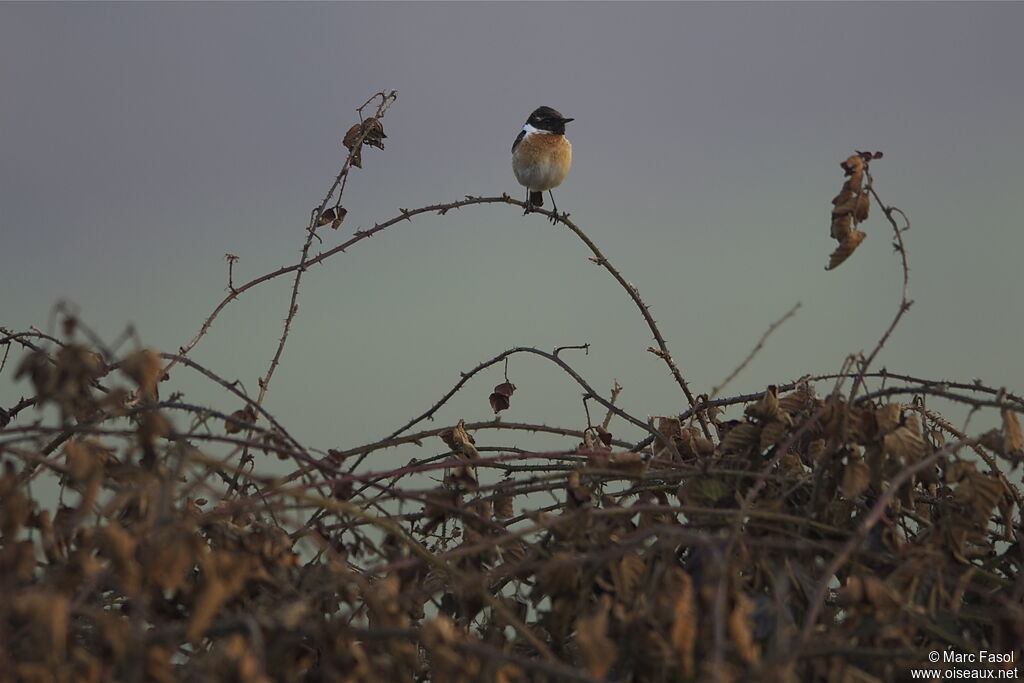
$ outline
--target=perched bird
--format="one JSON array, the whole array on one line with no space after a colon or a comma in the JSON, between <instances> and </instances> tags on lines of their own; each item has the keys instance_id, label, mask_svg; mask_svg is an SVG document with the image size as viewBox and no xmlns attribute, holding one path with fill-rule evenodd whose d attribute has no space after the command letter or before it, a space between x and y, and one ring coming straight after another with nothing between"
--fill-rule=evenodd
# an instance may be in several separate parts
<instances>
[{"instance_id":1,"label":"perched bird","mask_svg":"<svg viewBox=\"0 0 1024 683\"><path fill-rule=\"evenodd\" d=\"M528 189L527 212L543 206L543 192L548 190L553 206L553 214L557 216L557 208L551 190L561 184L568 174L572 161L572 147L565 135L565 124L575 119L563 117L561 113L549 107L541 106L532 112L512 146L513 169L518 182Z\"/></svg>"}]
</instances>

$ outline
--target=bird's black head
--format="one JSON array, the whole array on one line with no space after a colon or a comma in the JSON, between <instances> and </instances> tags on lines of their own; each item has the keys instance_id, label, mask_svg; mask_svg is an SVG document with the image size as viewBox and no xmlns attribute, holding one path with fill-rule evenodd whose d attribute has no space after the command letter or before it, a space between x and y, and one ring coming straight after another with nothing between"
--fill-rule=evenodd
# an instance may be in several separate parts
<instances>
[{"instance_id":1,"label":"bird's black head","mask_svg":"<svg viewBox=\"0 0 1024 683\"><path fill-rule=\"evenodd\" d=\"M538 129L558 134L565 134L565 124L575 119L563 117L561 113L549 107L542 106L534 110L528 119L526 123Z\"/></svg>"}]
</instances>

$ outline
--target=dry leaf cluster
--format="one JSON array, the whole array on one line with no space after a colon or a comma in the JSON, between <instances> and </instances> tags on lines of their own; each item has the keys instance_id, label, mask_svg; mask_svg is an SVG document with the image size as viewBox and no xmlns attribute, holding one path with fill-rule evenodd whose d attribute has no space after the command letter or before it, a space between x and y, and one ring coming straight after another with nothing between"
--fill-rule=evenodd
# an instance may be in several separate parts
<instances>
[{"instance_id":1,"label":"dry leaf cluster","mask_svg":"<svg viewBox=\"0 0 1024 683\"><path fill-rule=\"evenodd\" d=\"M870 207L870 183L869 164L871 160L881 158L883 153L858 152L845 160L841 165L847 178L840 192L833 200L832 219L830 231L832 237L839 243L831 256L826 270L834 269L848 258L866 237L865 233L856 227L867 219Z\"/></svg>"},{"instance_id":2,"label":"dry leaf cluster","mask_svg":"<svg viewBox=\"0 0 1024 683\"><path fill-rule=\"evenodd\" d=\"M1002 428L968 441L919 404L815 394L810 382L733 402L744 410L735 420L708 410L713 439L685 419L662 417L648 447L628 448L603 426L580 432L579 444L563 452L538 454L503 450L491 431L473 433L464 422L432 432L442 450L432 459L393 471L356 474L345 468L351 456L337 450L318 458L263 426L251 406L208 422L216 413L153 400L161 370L148 349L108 364L83 345L27 353L19 370L35 388L38 407L53 406L63 420L52 430L41 423L4 430L0 504L0 627L0 674L18 680L192 679L389 681L696 680L897 680L930 649L1018 651L1024 635L1019 497L1021 401L1003 392ZM288 457L301 466L294 477L265 479L235 465L243 452L251 458ZM826 563L845 554L810 633L801 635ZM33 481L48 472L61 477L62 503L49 507L33 494ZM447 474L440 488L419 488L421 471ZM211 452L224 443L235 443L234 458L216 459ZM556 497L554 505L540 504L538 490Z\"/></svg>"},{"instance_id":3,"label":"dry leaf cluster","mask_svg":"<svg viewBox=\"0 0 1024 683\"><path fill-rule=\"evenodd\" d=\"M80 320L65 315L62 337L0 329L1 373L13 374L31 394L0 416L0 680L51 681L538 681L817 681L836 683L904 680L933 651L1024 653L1024 557L1019 466L1024 456L1020 396L978 384L939 383L856 367L747 395L699 399L687 409L648 422L618 405L619 386L603 398L559 354L523 347L510 350L468 372L435 406L379 442L318 450L301 443L255 398L186 357L146 349L120 355L83 333ZM502 421L491 414L514 414L507 359L526 355L553 364L608 411L604 420L560 427ZM488 419L413 432L468 382L505 360L505 378L478 407ZM855 224L866 217L865 156L847 160L848 181L836 203L833 232L848 257ZM230 406L196 406L177 393L168 369L177 363L233 393ZM1000 416L1001 427L972 437L956 430L927 400L961 403ZM416 445L430 456L399 467L374 469L369 455ZM514 445L537 431L564 439L562 450L533 452ZM373 145L376 118L367 118L347 135ZM269 461L291 463L287 476L263 475ZM658 356L682 377L658 332ZM332 199L330 194L310 222L312 235ZM45 495L45 482L59 482L59 499ZM273 367L259 382L263 398Z\"/></svg>"}]
</instances>

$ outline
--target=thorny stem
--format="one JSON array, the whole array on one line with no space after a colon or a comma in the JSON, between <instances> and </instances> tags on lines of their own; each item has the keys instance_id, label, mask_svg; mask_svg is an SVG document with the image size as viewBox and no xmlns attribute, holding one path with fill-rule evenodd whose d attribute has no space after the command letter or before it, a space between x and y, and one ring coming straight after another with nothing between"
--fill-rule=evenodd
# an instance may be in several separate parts
<instances>
[{"instance_id":1,"label":"thorny stem","mask_svg":"<svg viewBox=\"0 0 1024 683\"><path fill-rule=\"evenodd\" d=\"M865 374L903 316L909 309L914 302L908 298L909 269L906 249L902 237L902 233L910 228L909 218L899 209L885 205L874 188L872 176L866 172L867 184L867 189L875 199L892 227L894 232L894 249L900 256L902 275L902 291L898 309L893 319L872 351L860 364L860 371L851 388L850 402L852 403L859 389L863 386ZM905 223L903 229L898 225L894 217L894 213L899 213Z\"/></svg>"},{"instance_id":2,"label":"thorny stem","mask_svg":"<svg viewBox=\"0 0 1024 683\"><path fill-rule=\"evenodd\" d=\"M336 189L340 189L338 198L339 202L353 161L360 152L367 130L363 130L353 145L336 179L318 208L312 213L307 230L307 235L301 251L300 263L304 263L307 259L313 240L318 237L316 233L318 220L330 201ZM295 272L290 298L289 308L285 320L283 331L273 358L265 375L260 380L260 391L255 403L262 405L272 377L278 365L290 332L292 322L298 311L298 296L299 286L306 268L299 268ZM379 96L381 100L375 116L380 120L397 98L395 90L389 94L379 93L371 98L358 110L362 118L362 109Z\"/></svg>"}]
</instances>

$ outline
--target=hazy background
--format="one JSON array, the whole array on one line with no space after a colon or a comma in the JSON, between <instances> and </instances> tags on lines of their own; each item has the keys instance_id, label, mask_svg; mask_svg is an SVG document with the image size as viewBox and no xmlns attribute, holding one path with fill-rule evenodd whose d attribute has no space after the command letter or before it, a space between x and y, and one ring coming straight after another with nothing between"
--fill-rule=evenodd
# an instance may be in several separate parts
<instances>
[{"instance_id":1,"label":"hazy background","mask_svg":"<svg viewBox=\"0 0 1024 683\"><path fill-rule=\"evenodd\" d=\"M738 364L771 322L799 301L804 305L727 390L728 395L839 368L847 353L871 349L898 306L900 274L889 227L875 208L859 252L833 273L822 270L835 244L828 236L830 202L844 180L838 163L856 149L885 152L872 167L880 196L908 213L912 308L876 365L929 378L973 379L1024 391L1020 260L1024 93L1019 36L1024 10L1022 3L406 4L3 3L0 11L0 326L51 330L51 306L62 297L79 306L84 320L111 339L131 322L147 345L171 352L190 340L226 290L225 252L237 253L236 283L297 261L310 209L320 201L345 157L340 141L361 103L379 89L397 89L400 98L386 118L387 149L364 152L364 170L352 173L344 204L351 212L339 233L324 229L325 249L398 211L475 194L522 193L510 170L510 145L531 109L548 104L570 117L575 166L556 198L648 301L695 393L711 390ZM687 405L662 363L649 353L650 333L623 291L568 231L506 206L482 206L401 223L310 271L302 284L299 313L265 406L309 446L346 448L380 438L432 404L464 371L512 346L592 345L591 352L564 355L595 387L607 391L616 377L623 385L622 405L639 416L681 412ZM260 285L229 306L191 356L228 379L241 379L253 394L274 352L288 304L291 277ZM514 357L509 377L519 386L505 419L584 427L579 388L538 358ZM441 424L490 418L487 395L502 378L499 367L475 380L438 418ZM221 389L180 368L162 388L229 412L241 406ZM12 381L18 350L0 375L0 405L8 407L31 388ZM477 442L527 444L528 437L490 433ZM617 436L642 436L613 422ZM989 415L975 418L974 427L996 424ZM420 457L444 448L428 442Z\"/></svg>"}]
</instances>

